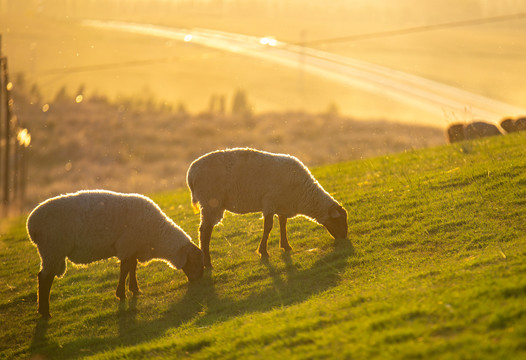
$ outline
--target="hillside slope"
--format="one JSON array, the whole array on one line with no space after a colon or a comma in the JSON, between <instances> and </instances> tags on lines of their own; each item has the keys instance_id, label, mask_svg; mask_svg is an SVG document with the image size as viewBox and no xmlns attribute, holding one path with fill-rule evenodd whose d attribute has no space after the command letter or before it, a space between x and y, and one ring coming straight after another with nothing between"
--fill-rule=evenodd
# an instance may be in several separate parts
<instances>
[{"instance_id":1,"label":"hillside slope","mask_svg":"<svg viewBox=\"0 0 526 360\"><path fill-rule=\"evenodd\" d=\"M138 269L143 295L120 303L114 296L118 275L118 261L109 260L81 268L71 266L63 279L54 281L51 296L51 311L54 316L48 323L39 319L36 312L36 277L39 261L37 253L25 237L23 217L2 236L0 247L0 317L4 325L0 337L0 357L24 358L39 354L56 358L164 358L171 356L194 358L459 358L526 358L526 265L524 261L526 253L526 159L523 152L526 137L524 133L315 168L313 172L323 186L345 205L349 213L349 243L335 243L324 229L302 218L291 220L289 227L289 240L294 249L291 254L282 254L277 245L278 231L274 229L269 242L270 261L262 261L254 254L263 226L259 215L229 215L214 231L211 246L214 270L195 285L188 286L184 274L156 261ZM163 209L195 239L200 218L191 211L188 190L182 189L153 196Z\"/></svg>"}]
</instances>

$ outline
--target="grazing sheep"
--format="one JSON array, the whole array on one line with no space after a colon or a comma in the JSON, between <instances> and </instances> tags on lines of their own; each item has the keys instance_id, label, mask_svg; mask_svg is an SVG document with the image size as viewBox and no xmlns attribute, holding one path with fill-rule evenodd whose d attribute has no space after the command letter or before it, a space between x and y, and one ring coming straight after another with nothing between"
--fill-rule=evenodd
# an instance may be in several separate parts
<instances>
[{"instance_id":1,"label":"grazing sheep","mask_svg":"<svg viewBox=\"0 0 526 360\"><path fill-rule=\"evenodd\" d=\"M460 124L456 123L457 124L452 124L447 128L446 132L446 136L449 143L452 143L461 141L465 140L464 133L464 124Z\"/></svg>"},{"instance_id":2,"label":"grazing sheep","mask_svg":"<svg viewBox=\"0 0 526 360\"><path fill-rule=\"evenodd\" d=\"M137 261L146 262L155 259L165 260L171 266L183 270L190 281L197 280L203 275L203 256L199 248L193 244L189 236L162 212L154 202L145 196L134 194L124 194L101 190L99 191L82 191L52 198L40 204L32 211L27 220L27 229L30 240L37 246L41 260L41 269L38 275L38 312L45 317L49 317L49 299L51 286L55 276L62 277L66 270L66 257L71 261L78 264L86 264L115 256L120 260L120 277L115 295L122 300L125 299L125 284L128 273L130 277L129 288L135 295L139 293L136 275Z\"/></svg>"},{"instance_id":3,"label":"grazing sheep","mask_svg":"<svg viewBox=\"0 0 526 360\"><path fill-rule=\"evenodd\" d=\"M526 129L526 117L522 117L520 118L519 118L514 121L514 126L515 124L516 131L525 131Z\"/></svg>"},{"instance_id":4,"label":"grazing sheep","mask_svg":"<svg viewBox=\"0 0 526 360\"><path fill-rule=\"evenodd\" d=\"M526 130L526 117L523 117L515 119L510 118L506 118L501 121L500 126L508 133L522 131Z\"/></svg>"},{"instance_id":5,"label":"grazing sheep","mask_svg":"<svg viewBox=\"0 0 526 360\"><path fill-rule=\"evenodd\" d=\"M471 123L465 124L453 124L449 126L446 132L447 138L449 143L451 143L466 140L471 140L489 136L502 135L501 131L495 125L481 121L476 121Z\"/></svg>"},{"instance_id":6,"label":"grazing sheep","mask_svg":"<svg viewBox=\"0 0 526 360\"><path fill-rule=\"evenodd\" d=\"M506 118L502 120L501 119L500 125L507 133L511 133L517 131L515 125L515 120L511 118Z\"/></svg>"},{"instance_id":7,"label":"grazing sheep","mask_svg":"<svg viewBox=\"0 0 526 360\"><path fill-rule=\"evenodd\" d=\"M466 139L469 140L498 135L502 135L501 131L495 125L481 121L477 121L472 123L466 124L464 127L464 134Z\"/></svg>"},{"instance_id":8,"label":"grazing sheep","mask_svg":"<svg viewBox=\"0 0 526 360\"><path fill-rule=\"evenodd\" d=\"M296 158L288 155L276 154L246 148L212 152L197 159L190 166L187 175L187 184L191 192L193 206L199 203L201 208L200 243L205 259L205 267L211 267L209 247L213 227L221 221L225 210L240 214L255 212L262 212L264 217L264 231L257 251L263 257L268 257L267 248L267 240L273 225L273 216L278 215L280 227L280 247L287 251L292 249L287 241L286 228L287 219L299 215L304 215L323 225L334 238L347 238L347 211L327 193L314 178L306 167Z\"/></svg>"}]
</instances>

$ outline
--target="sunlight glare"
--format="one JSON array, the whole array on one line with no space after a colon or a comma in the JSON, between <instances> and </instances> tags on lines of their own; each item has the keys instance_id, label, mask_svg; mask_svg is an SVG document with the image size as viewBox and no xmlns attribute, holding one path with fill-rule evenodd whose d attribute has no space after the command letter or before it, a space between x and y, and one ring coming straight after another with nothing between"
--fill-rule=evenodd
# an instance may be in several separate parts
<instances>
[{"instance_id":1,"label":"sunlight glare","mask_svg":"<svg viewBox=\"0 0 526 360\"><path fill-rule=\"evenodd\" d=\"M20 145L26 147L27 147L30 145L31 141L31 136L28 132L28 130L24 128L19 131L17 135L17 139Z\"/></svg>"},{"instance_id":2,"label":"sunlight glare","mask_svg":"<svg viewBox=\"0 0 526 360\"><path fill-rule=\"evenodd\" d=\"M277 44L277 40L273 37L264 37L260 39L260 43L261 45L276 46Z\"/></svg>"},{"instance_id":3,"label":"sunlight glare","mask_svg":"<svg viewBox=\"0 0 526 360\"><path fill-rule=\"evenodd\" d=\"M189 34L185 36L184 39L185 42L189 42L192 41L192 36L193 35Z\"/></svg>"}]
</instances>

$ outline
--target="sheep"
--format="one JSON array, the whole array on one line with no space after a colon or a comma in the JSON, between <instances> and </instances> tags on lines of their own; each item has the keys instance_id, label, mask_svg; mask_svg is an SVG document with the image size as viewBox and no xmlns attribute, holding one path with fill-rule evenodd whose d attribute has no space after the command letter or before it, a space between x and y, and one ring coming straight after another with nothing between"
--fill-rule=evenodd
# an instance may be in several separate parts
<instances>
[{"instance_id":1,"label":"sheep","mask_svg":"<svg viewBox=\"0 0 526 360\"><path fill-rule=\"evenodd\" d=\"M66 258L77 264L86 264L116 256L120 261L120 275L116 295L121 300L125 300L125 284L127 276L130 276L129 289L135 296L140 293L136 276L137 262L147 262L153 259L165 260L171 267L183 270L190 282L199 279L203 273L203 256L201 250L193 243L188 235L161 211L153 201L143 195L118 193L104 190L85 190L48 199L36 207L28 217L26 226L29 238L37 248L41 259L41 267L38 276L38 311L43 317L50 318L49 303L51 286L55 276L60 278L66 273Z\"/></svg>"},{"instance_id":2,"label":"sheep","mask_svg":"<svg viewBox=\"0 0 526 360\"><path fill-rule=\"evenodd\" d=\"M503 129L508 133L522 131L526 130L526 117L522 117L517 119L507 118L503 119L500 124Z\"/></svg>"},{"instance_id":3,"label":"sheep","mask_svg":"<svg viewBox=\"0 0 526 360\"><path fill-rule=\"evenodd\" d=\"M264 219L264 231L257 251L263 259L268 257L267 246L268 237L273 225L273 215L278 215L280 227L280 247L286 251L292 250L287 238L286 229L287 219L299 215L303 215L324 226L335 239L347 238L347 211L324 190L301 161L290 155L270 153L248 148L236 148L208 153L197 159L190 166L187 173L187 184L191 193L191 200L195 210L200 203L201 219L199 229L200 247L203 252L205 267L212 268L209 247L213 227L221 221L225 210L239 214L262 212Z\"/></svg>"},{"instance_id":4,"label":"sheep","mask_svg":"<svg viewBox=\"0 0 526 360\"><path fill-rule=\"evenodd\" d=\"M452 124L447 128L446 132L446 136L449 143L452 143L462 141L465 139L464 136L464 124L463 124L455 123L457 124Z\"/></svg>"},{"instance_id":5,"label":"sheep","mask_svg":"<svg viewBox=\"0 0 526 360\"><path fill-rule=\"evenodd\" d=\"M525 131L526 129L526 117L523 117L516 119L514 123L517 132L518 131Z\"/></svg>"},{"instance_id":6,"label":"sheep","mask_svg":"<svg viewBox=\"0 0 526 360\"><path fill-rule=\"evenodd\" d=\"M494 125L486 122L480 121L476 121L471 123L465 124L459 124L459 123L450 125L446 131L446 135L449 143L457 142L459 141L476 139L489 136L502 135L502 132Z\"/></svg>"},{"instance_id":7,"label":"sheep","mask_svg":"<svg viewBox=\"0 0 526 360\"><path fill-rule=\"evenodd\" d=\"M475 121L464 126L464 134L466 139L469 140L498 135L502 135L501 131L495 125L481 121Z\"/></svg>"},{"instance_id":8,"label":"sheep","mask_svg":"<svg viewBox=\"0 0 526 360\"><path fill-rule=\"evenodd\" d=\"M517 131L515 127L515 120L511 118L505 118L501 120L500 125L507 133L509 133Z\"/></svg>"}]
</instances>

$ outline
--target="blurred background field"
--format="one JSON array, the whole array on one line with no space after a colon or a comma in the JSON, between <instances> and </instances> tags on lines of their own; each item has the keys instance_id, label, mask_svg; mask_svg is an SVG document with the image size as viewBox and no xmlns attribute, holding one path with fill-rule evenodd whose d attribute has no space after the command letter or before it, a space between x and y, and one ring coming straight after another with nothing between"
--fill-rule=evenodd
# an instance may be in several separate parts
<instances>
[{"instance_id":1,"label":"blurred background field","mask_svg":"<svg viewBox=\"0 0 526 360\"><path fill-rule=\"evenodd\" d=\"M472 121L469 106L461 113L431 114L378 93L370 93L305 72L299 57L297 68L283 67L239 54L224 52L189 43L86 27L82 20L91 19L128 21L181 28L203 28L257 36L271 36L288 43L299 44L417 75L520 107L526 107L526 90L519 79L526 78L525 54L526 20L521 18L427 31L349 41L353 36L386 32L429 25L526 13L526 4L519 1L492 2L484 0L428 2L405 0L394 3L385 0L328 2L319 0L198 1L182 0L130 1L0 0L0 29L3 52L9 57L9 70L15 86L17 117L34 135L30 155L28 201L29 206L51 195L80 188L102 187L125 191L148 192L182 186L187 166L196 157L210 150L234 146L252 146L267 150L294 154L311 166L402 151L445 143L443 129L452 121ZM243 94L241 110L233 112L235 95Z\"/></svg>"},{"instance_id":2,"label":"blurred background field","mask_svg":"<svg viewBox=\"0 0 526 360\"><path fill-rule=\"evenodd\" d=\"M519 106L526 107L526 91L518 79L526 78L526 68L524 64L526 25L524 18L514 20L352 41L332 42L335 38L526 12L526 4L519 1L492 2L484 0L427 2L405 0L394 3L385 0L324 2L320 0L256 1L87 1L83 3L61 0L4 2L0 6L0 31L4 36L4 49L10 55L12 72L22 71L42 87L44 99L50 99L64 84L73 89L84 83L88 92L104 93L112 98L135 95L147 88L159 99L176 104L182 101L191 112L201 111L212 94L226 94L240 87L249 93L256 111L293 111L322 112L331 103L336 103L344 114L359 118L380 118L421 122L430 115L380 95L367 93L302 72L299 58L298 69L284 68L247 57L175 41L88 28L80 22L85 19L122 20L184 28L205 28L257 36L271 36L290 43L304 43L308 46L403 71L441 82ZM440 127L449 119L433 119ZM457 117L469 117L469 112Z\"/></svg>"},{"instance_id":3,"label":"blurred background field","mask_svg":"<svg viewBox=\"0 0 526 360\"><path fill-rule=\"evenodd\" d=\"M34 204L50 196L79 189L100 188L129 192L154 192L185 186L186 170L193 160L204 153L218 149L249 146L270 151L295 154L310 166L368 157L445 143L441 129L381 121L359 121L330 112L320 114L269 112L262 114L221 114L207 111L194 115L178 110L158 109L152 105L111 104L100 98L92 98L78 104L70 101L53 102L44 114L37 105L20 108L18 112L20 117L29 120L27 125L31 129L33 150L29 154L28 204ZM28 101L21 99L16 103L23 103Z\"/></svg>"}]
</instances>

